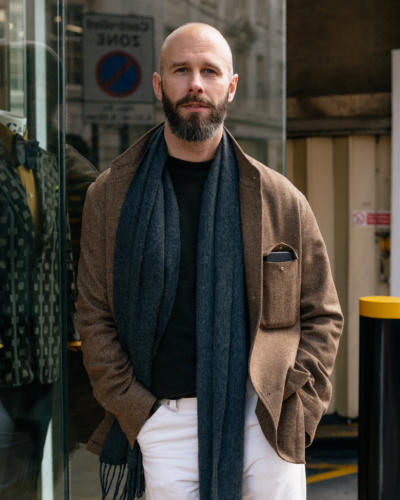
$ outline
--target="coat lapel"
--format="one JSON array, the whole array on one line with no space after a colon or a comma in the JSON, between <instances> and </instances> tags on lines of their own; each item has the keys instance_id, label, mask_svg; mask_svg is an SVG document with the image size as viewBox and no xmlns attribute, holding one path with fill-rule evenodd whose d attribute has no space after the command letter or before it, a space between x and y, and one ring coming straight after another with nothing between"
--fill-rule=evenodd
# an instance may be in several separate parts
<instances>
[{"instance_id":1,"label":"coat lapel","mask_svg":"<svg viewBox=\"0 0 400 500\"><path fill-rule=\"evenodd\" d=\"M107 255L109 260L106 267L107 271L108 294L110 298L110 307L112 312L114 311L113 298L113 281L114 255L116 235L120 216L122 208L126 195L135 173L139 167L143 156L145 152L147 143L155 129L153 128L143 136L139 140L119 156L113 160L109 174L110 175L106 193L106 209L107 219L105 224L106 230L106 235Z\"/></svg>"},{"instance_id":2,"label":"coat lapel","mask_svg":"<svg viewBox=\"0 0 400 500\"><path fill-rule=\"evenodd\" d=\"M260 322L261 310L262 288L262 210L260 182L260 173L256 167L250 163L246 156L234 139L231 137L235 149L239 174L239 183L240 203L243 243L246 287L249 315L250 339L250 347L252 346Z\"/></svg>"},{"instance_id":3,"label":"coat lapel","mask_svg":"<svg viewBox=\"0 0 400 500\"><path fill-rule=\"evenodd\" d=\"M147 143L155 129L159 127L155 127L148 132L143 136L134 144L119 156L113 160L111 165L110 184L110 190L106 200L109 202L109 215L112 220L117 219L118 222L123 203L131 182L136 171L139 167L146 148Z\"/></svg>"}]
</instances>

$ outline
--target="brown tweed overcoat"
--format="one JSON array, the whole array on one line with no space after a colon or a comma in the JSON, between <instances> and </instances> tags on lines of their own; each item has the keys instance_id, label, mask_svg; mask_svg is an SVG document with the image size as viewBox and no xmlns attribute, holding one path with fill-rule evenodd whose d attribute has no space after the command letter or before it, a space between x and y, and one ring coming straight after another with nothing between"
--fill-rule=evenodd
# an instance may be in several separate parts
<instances>
[{"instance_id":1,"label":"brown tweed overcoat","mask_svg":"<svg viewBox=\"0 0 400 500\"><path fill-rule=\"evenodd\" d=\"M250 337L249 374L258 397L256 413L266 438L281 457L291 463L305 462L305 449L313 440L318 423L327 409L331 394L330 375L332 371L342 328L343 319L331 273L326 249L314 216L305 198L286 178L245 154L234 140L239 176L239 185ZM108 430L116 417L131 446L156 399L135 378L134 368L119 343L113 320L113 260L116 234L121 208L130 183L140 163L151 130L112 162L111 168L104 172L89 188L84 208L78 282L77 327L82 339L84 362L92 384L95 397L106 411L106 416L89 441L88 448L99 455ZM266 261L266 257L273 249L292 249L295 260L279 263Z\"/></svg>"}]
</instances>

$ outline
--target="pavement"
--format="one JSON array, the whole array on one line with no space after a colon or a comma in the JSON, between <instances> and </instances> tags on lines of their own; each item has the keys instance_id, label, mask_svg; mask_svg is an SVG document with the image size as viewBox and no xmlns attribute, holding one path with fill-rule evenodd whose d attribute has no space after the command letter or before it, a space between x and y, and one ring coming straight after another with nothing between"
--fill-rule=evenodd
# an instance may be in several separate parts
<instances>
[{"instance_id":1,"label":"pavement","mask_svg":"<svg viewBox=\"0 0 400 500\"><path fill-rule=\"evenodd\" d=\"M357 486L358 474L358 423L333 415L324 417L317 431L315 440L312 446L307 449L306 457L307 463L307 500L357 500L358 496Z\"/></svg>"},{"instance_id":2,"label":"pavement","mask_svg":"<svg viewBox=\"0 0 400 500\"><path fill-rule=\"evenodd\" d=\"M307 462L307 500L357 500L358 496L357 491L357 470L358 472L357 458L354 453L349 456L343 455L341 450L337 450L329 456L315 456Z\"/></svg>"},{"instance_id":3,"label":"pavement","mask_svg":"<svg viewBox=\"0 0 400 500\"><path fill-rule=\"evenodd\" d=\"M307 500L357 500L358 497L357 492L357 475L354 474L344 476L315 483L308 485L307 492Z\"/></svg>"}]
</instances>

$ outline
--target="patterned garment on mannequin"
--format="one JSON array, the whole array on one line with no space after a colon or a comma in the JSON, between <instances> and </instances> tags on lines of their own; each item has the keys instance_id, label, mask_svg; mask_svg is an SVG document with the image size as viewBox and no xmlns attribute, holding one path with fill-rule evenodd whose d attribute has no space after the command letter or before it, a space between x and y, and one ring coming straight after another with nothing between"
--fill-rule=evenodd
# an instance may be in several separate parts
<instances>
[{"instance_id":1,"label":"patterned garment on mannequin","mask_svg":"<svg viewBox=\"0 0 400 500\"><path fill-rule=\"evenodd\" d=\"M60 369L59 364L61 339L59 313L59 225L58 221L59 187L57 163L53 155L38 147L34 170L40 215L37 235L35 235L34 226L25 191L22 186L17 170L10 160L4 147L0 147L0 288L1 305L0 320L1 341L3 347L0 351L0 387L20 386L31 382L35 379L44 384L51 383L58 379Z\"/></svg>"}]
</instances>

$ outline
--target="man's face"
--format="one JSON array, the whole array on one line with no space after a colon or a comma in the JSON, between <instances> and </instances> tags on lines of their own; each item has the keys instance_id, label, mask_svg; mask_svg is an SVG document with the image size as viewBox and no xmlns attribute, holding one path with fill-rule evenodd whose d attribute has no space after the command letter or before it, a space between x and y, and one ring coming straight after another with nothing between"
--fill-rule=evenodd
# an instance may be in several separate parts
<instances>
[{"instance_id":1,"label":"man's face","mask_svg":"<svg viewBox=\"0 0 400 500\"><path fill-rule=\"evenodd\" d=\"M153 74L153 85L157 98L163 102L164 109L168 124L175 135L187 141L204 141L214 136L216 132L222 125L226 115L227 104L233 100L237 82L237 75L232 75L230 53L225 41L220 39L212 30L186 29L167 44L162 55L162 75Z\"/></svg>"},{"instance_id":2,"label":"man's face","mask_svg":"<svg viewBox=\"0 0 400 500\"><path fill-rule=\"evenodd\" d=\"M178 137L187 141L194 142L204 141L213 137L218 129L222 124L225 118L226 114L228 99L227 94L221 103L215 105L210 101L200 97L189 94L174 103L168 96L162 86L162 99L163 107L166 118L173 133ZM195 110L185 114L180 111L199 107L210 111L207 113Z\"/></svg>"}]
</instances>

